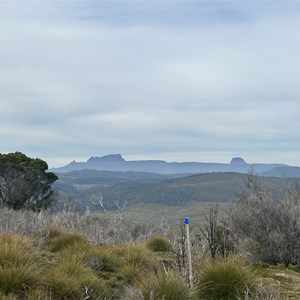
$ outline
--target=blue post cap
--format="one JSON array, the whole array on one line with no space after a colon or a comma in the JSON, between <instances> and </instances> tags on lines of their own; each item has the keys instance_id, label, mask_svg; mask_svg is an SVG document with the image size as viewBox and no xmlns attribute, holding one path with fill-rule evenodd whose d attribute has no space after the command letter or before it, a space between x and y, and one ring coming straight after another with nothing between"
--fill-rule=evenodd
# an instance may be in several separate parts
<instances>
[{"instance_id":1,"label":"blue post cap","mask_svg":"<svg viewBox=\"0 0 300 300\"><path fill-rule=\"evenodd\" d=\"M185 224L189 224L189 218L187 217L185 217Z\"/></svg>"}]
</instances>

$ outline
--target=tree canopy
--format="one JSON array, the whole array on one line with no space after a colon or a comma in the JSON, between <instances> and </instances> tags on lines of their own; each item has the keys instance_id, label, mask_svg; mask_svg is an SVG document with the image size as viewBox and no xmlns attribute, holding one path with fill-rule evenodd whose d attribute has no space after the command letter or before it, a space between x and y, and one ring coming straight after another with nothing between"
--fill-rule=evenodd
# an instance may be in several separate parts
<instances>
[{"instance_id":1,"label":"tree canopy","mask_svg":"<svg viewBox=\"0 0 300 300\"><path fill-rule=\"evenodd\" d=\"M53 192L50 185L55 182L58 178L53 172L47 172L48 166L46 162L37 158L30 158L20 152L14 152L16 153L0 154L0 205L9 207L17 210L22 208L31 209L37 211L48 207L52 204L53 198L52 196Z\"/></svg>"}]
</instances>

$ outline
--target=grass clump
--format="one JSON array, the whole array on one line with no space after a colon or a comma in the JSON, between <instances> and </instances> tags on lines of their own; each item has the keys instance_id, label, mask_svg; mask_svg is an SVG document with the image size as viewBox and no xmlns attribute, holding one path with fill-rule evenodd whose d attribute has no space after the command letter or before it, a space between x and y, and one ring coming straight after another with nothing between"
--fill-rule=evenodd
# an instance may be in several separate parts
<instances>
[{"instance_id":1,"label":"grass clump","mask_svg":"<svg viewBox=\"0 0 300 300\"><path fill-rule=\"evenodd\" d=\"M95 248L91 248L84 252L83 257L83 259L86 265L91 268L94 272L100 275L101 273L106 272L117 272L121 264L121 260L115 255L113 253L109 248L105 247L93 247Z\"/></svg>"},{"instance_id":2,"label":"grass clump","mask_svg":"<svg viewBox=\"0 0 300 300\"><path fill-rule=\"evenodd\" d=\"M155 257L152 253L152 252L142 246L130 245L132 246L127 246L123 248L123 252L121 249L121 253L119 250L118 252L123 258L125 260L125 264L131 263L134 264L139 264L149 269L152 269L156 267L157 263L157 261Z\"/></svg>"},{"instance_id":3,"label":"grass clump","mask_svg":"<svg viewBox=\"0 0 300 300\"><path fill-rule=\"evenodd\" d=\"M86 249L89 245L87 240L81 235L77 233L73 233L65 232L57 230L52 230L54 231L50 232L49 239L48 251L53 252L58 252L67 249L72 249L74 252Z\"/></svg>"},{"instance_id":4,"label":"grass clump","mask_svg":"<svg viewBox=\"0 0 300 300\"><path fill-rule=\"evenodd\" d=\"M82 292L81 287L78 281L74 278L70 276L58 268L55 268L50 271L46 280L46 284L47 288L49 288L53 297L53 299L80 299L82 295Z\"/></svg>"},{"instance_id":5,"label":"grass clump","mask_svg":"<svg viewBox=\"0 0 300 300\"><path fill-rule=\"evenodd\" d=\"M137 263L127 263L121 268L120 273L124 282L127 284L130 284L137 280L146 272L146 268L141 264Z\"/></svg>"},{"instance_id":6,"label":"grass clump","mask_svg":"<svg viewBox=\"0 0 300 300\"><path fill-rule=\"evenodd\" d=\"M48 288L51 292L54 299L80 299L85 296L89 296L89 299L97 299L97 296L103 292L103 284L101 281L91 269L84 264L80 257L67 251L61 253L56 264L52 268L49 273L46 280L46 284Z\"/></svg>"},{"instance_id":7,"label":"grass clump","mask_svg":"<svg viewBox=\"0 0 300 300\"><path fill-rule=\"evenodd\" d=\"M139 284L139 288L142 293L145 300L156 299L154 300L159 300L163 299L168 300L181 300L183 299L188 300L192 300L197 299L196 294L189 288L187 283L176 273L170 273L160 272L156 274L152 273L144 278Z\"/></svg>"},{"instance_id":8,"label":"grass clump","mask_svg":"<svg viewBox=\"0 0 300 300\"><path fill-rule=\"evenodd\" d=\"M40 276L42 268L38 254L31 245L28 239L24 237L6 234L0 236L0 292L6 295L13 294L19 295L22 294L26 291L41 284Z\"/></svg>"},{"instance_id":9,"label":"grass clump","mask_svg":"<svg viewBox=\"0 0 300 300\"><path fill-rule=\"evenodd\" d=\"M200 299L213 300L225 300L244 299L246 291L248 293L255 285L256 278L254 270L247 265L241 258L235 256L230 258L226 261L221 260L217 260L214 262L206 261L198 274L198 278L197 278L199 286Z\"/></svg>"},{"instance_id":10,"label":"grass clump","mask_svg":"<svg viewBox=\"0 0 300 300\"><path fill-rule=\"evenodd\" d=\"M146 271L150 272L159 268L159 259L153 253L143 246L134 245L126 246L122 246L114 247L111 252L111 255L118 258L120 264L118 270L118 275L125 284L130 284L139 279Z\"/></svg>"},{"instance_id":11,"label":"grass clump","mask_svg":"<svg viewBox=\"0 0 300 300\"><path fill-rule=\"evenodd\" d=\"M172 248L172 247L169 241L165 238L160 236L155 236L157 237L153 237L146 243L147 248L154 252L167 252L171 250Z\"/></svg>"},{"instance_id":12,"label":"grass clump","mask_svg":"<svg viewBox=\"0 0 300 300\"><path fill-rule=\"evenodd\" d=\"M44 288L40 288L42 289L33 289L27 292L23 299L38 300L53 300L56 299L52 297L52 292ZM0 298L0 299L5 300L1 298Z\"/></svg>"},{"instance_id":13,"label":"grass clump","mask_svg":"<svg viewBox=\"0 0 300 300\"><path fill-rule=\"evenodd\" d=\"M0 293L0 299L3 300L17 300L17 297L12 295L7 295Z\"/></svg>"},{"instance_id":14,"label":"grass clump","mask_svg":"<svg viewBox=\"0 0 300 300\"><path fill-rule=\"evenodd\" d=\"M120 273L125 283L130 284L137 280L146 272L151 272L156 270L159 268L158 261L153 254L153 253L146 248L141 246L129 246L118 249L118 254L121 255L123 263L121 268Z\"/></svg>"}]
</instances>

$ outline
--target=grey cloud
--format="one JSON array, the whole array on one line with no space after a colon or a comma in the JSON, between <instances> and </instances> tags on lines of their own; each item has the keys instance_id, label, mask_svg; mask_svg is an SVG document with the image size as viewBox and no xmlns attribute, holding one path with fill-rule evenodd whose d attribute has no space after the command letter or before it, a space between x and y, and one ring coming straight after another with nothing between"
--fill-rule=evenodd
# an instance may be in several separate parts
<instances>
[{"instance_id":1,"label":"grey cloud","mask_svg":"<svg viewBox=\"0 0 300 300\"><path fill-rule=\"evenodd\" d=\"M288 5L283 14L271 13L265 8L259 11L256 6L247 11L240 5L213 4L208 7L202 6L202 15L214 14L214 6L219 20L214 22L194 20L176 23L173 17L161 22L169 4L153 10L162 12L160 19L151 19L151 14L147 16L148 20L143 23L141 19L130 22L126 20L115 20L122 9L107 5L98 15L90 16L91 9L85 4L83 13L79 12L78 5L47 4L41 11L31 6L24 12L7 9L5 17L0 19L0 26L5 29L0 37L0 119L2 147L0 152L13 151L18 146L36 156L73 158L93 155L120 152L128 155L168 153L199 153L200 161L202 152L222 153L240 151L240 155L277 150L295 153L299 146L298 131L299 91L300 87L298 74L300 42L296 30L300 26L299 15ZM143 5L139 11L142 15L147 13Z\"/></svg>"}]
</instances>

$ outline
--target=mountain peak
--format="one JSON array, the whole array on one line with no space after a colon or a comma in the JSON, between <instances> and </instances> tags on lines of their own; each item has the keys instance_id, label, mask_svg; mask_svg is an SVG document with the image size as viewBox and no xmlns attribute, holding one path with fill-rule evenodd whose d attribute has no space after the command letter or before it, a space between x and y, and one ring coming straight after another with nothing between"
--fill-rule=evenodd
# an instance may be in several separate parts
<instances>
[{"instance_id":1,"label":"mountain peak","mask_svg":"<svg viewBox=\"0 0 300 300\"><path fill-rule=\"evenodd\" d=\"M243 158L239 157L234 157L233 159L232 157L230 164L233 165L231 164L238 165L236 164L242 165L247 164Z\"/></svg>"},{"instance_id":2,"label":"mountain peak","mask_svg":"<svg viewBox=\"0 0 300 300\"><path fill-rule=\"evenodd\" d=\"M87 163L99 163L97 162L106 163L121 163L125 161L123 157L119 154L112 154L108 155L99 157L92 157L88 159Z\"/></svg>"},{"instance_id":3,"label":"mountain peak","mask_svg":"<svg viewBox=\"0 0 300 300\"><path fill-rule=\"evenodd\" d=\"M59 168L51 169L51 171L63 173L78 170L88 169L114 171L123 171L148 172L164 174L190 174L201 173L224 172L229 172L248 173L250 165L241 157L236 157L232 158L230 163L226 164L218 163L188 162L168 162L160 160L145 160L127 161L119 154L111 154L99 157L95 156L88 159L87 162L76 162L74 161L63 167ZM281 167L286 165L278 164L253 164L256 173L261 173L269 171L275 167Z\"/></svg>"}]
</instances>

